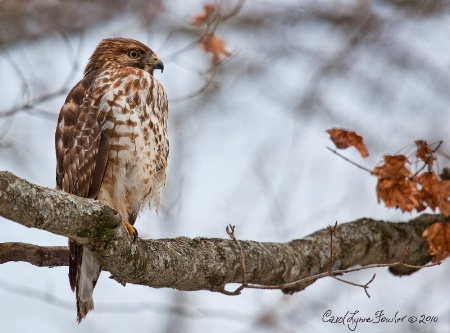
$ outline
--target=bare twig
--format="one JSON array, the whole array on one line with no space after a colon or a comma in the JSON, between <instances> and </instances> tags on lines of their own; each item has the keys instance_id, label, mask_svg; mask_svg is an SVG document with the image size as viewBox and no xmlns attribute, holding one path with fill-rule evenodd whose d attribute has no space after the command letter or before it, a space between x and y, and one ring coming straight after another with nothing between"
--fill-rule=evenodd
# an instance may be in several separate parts
<instances>
[{"instance_id":1,"label":"bare twig","mask_svg":"<svg viewBox=\"0 0 450 333\"><path fill-rule=\"evenodd\" d=\"M262 289L286 289L291 288L303 283L316 280L324 277L331 276L334 278L338 275L355 272L363 270L384 267L395 267L400 266L417 269L427 268L442 264L440 262L432 263L424 265L414 265L406 264L401 261L387 264L374 264L356 268L339 270L335 270L331 272L326 272L314 275L292 282L281 285L274 285L270 286L266 285L248 284L245 288ZM357 285L344 280L341 282ZM367 285L373 281L373 278L366 284Z\"/></svg>"},{"instance_id":2,"label":"bare twig","mask_svg":"<svg viewBox=\"0 0 450 333\"><path fill-rule=\"evenodd\" d=\"M45 93L33 99L30 98L30 90L25 76L20 67L13 58L7 51L3 52L5 57L17 73L22 83L22 88L23 94L22 98L23 102L19 105L13 107L0 113L0 117L10 117L21 111L25 111L32 115L37 115L45 118L54 120L57 114L55 113L40 109L37 105L50 100L67 94L70 89L73 80L79 68L78 59L80 58L81 48L81 43L82 39L80 39L80 45L77 50L74 50L67 35L62 32L60 32L63 42L65 43L68 55L71 59L72 67L60 89L58 89L52 92Z\"/></svg>"},{"instance_id":3,"label":"bare twig","mask_svg":"<svg viewBox=\"0 0 450 333\"><path fill-rule=\"evenodd\" d=\"M239 0L236 4L228 13L224 14L219 13L222 22L223 22L235 16L239 13L243 6L245 2L245 0Z\"/></svg>"},{"instance_id":4,"label":"bare twig","mask_svg":"<svg viewBox=\"0 0 450 333\"><path fill-rule=\"evenodd\" d=\"M192 92L184 96L177 97L173 98L170 99L170 103L173 104L177 104L196 97L200 95L214 82L216 70L217 66L213 66L211 73L205 78L205 81L203 85L195 91Z\"/></svg>"},{"instance_id":5,"label":"bare twig","mask_svg":"<svg viewBox=\"0 0 450 333\"><path fill-rule=\"evenodd\" d=\"M230 225L226 227L226 232L239 248L240 252L241 263L243 270L243 283L234 291L227 291L224 285L217 289L221 293L232 296L239 295L242 290L246 288L253 289L290 289L297 286L297 285L316 280L328 276L341 282L358 287L363 288L368 298L370 298L370 295L368 291L369 285L374 281L376 274L365 284L359 284L336 276L348 273L369 269L381 267L397 267L399 266L418 269L432 267L436 265L440 265L440 262L417 266L418 265L410 265L405 263L405 260L410 250L410 247L406 246L400 260L396 262L387 264L375 264L357 268L340 270L332 270L333 262L333 235L337 229L337 220L334 226L328 226L327 229L330 235L330 258L328 271L326 272L314 275L292 282L279 285L275 285L269 286L265 285L251 284L247 283L246 278L244 254L241 247L234 234L235 226Z\"/></svg>"},{"instance_id":6,"label":"bare twig","mask_svg":"<svg viewBox=\"0 0 450 333\"><path fill-rule=\"evenodd\" d=\"M334 227L328 226L327 228L330 234L330 258L329 271L331 274L334 259L333 261L333 235L336 230L338 222L336 220Z\"/></svg>"},{"instance_id":7,"label":"bare twig","mask_svg":"<svg viewBox=\"0 0 450 333\"><path fill-rule=\"evenodd\" d=\"M245 259L242 247L239 242L236 238L234 234L235 228L235 226L230 224L226 227L226 231L229 236L234 242L238 248L239 250L239 254L241 262L242 274L242 284L233 292L227 292L227 295L239 295L243 289L247 286L246 275L246 270ZM225 291L225 288L223 288L223 291Z\"/></svg>"},{"instance_id":8,"label":"bare twig","mask_svg":"<svg viewBox=\"0 0 450 333\"><path fill-rule=\"evenodd\" d=\"M343 279L336 277L338 276L330 275L330 276L335 279L341 282L352 285L354 286L363 288L369 299L370 297L370 295L367 290L369 288L369 284L373 282L376 276L376 274L374 274L370 280L365 284L364 285L356 283Z\"/></svg>"},{"instance_id":9,"label":"bare twig","mask_svg":"<svg viewBox=\"0 0 450 333\"><path fill-rule=\"evenodd\" d=\"M375 276L375 274L369 282L365 284L364 285L352 282L345 279L339 278L334 274L332 269L333 265L333 252L334 254L333 247L333 235L337 228L337 226L338 222L336 220L334 227L328 226L327 228L330 234L330 259L329 272L329 276L339 281L355 286L363 288L367 296L370 298L370 296L367 290L368 289L368 285L374 280ZM404 257L403 255L402 260Z\"/></svg>"},{"instance_id":10,"label":"bare twig","mask_svg":"<svg viewBox=\"0 0 450 333\"><path fill-rule=\"evenodd\" d=\"M331 148L327 147L326 148L335 154L342 158L348 162L361 169L371 174L373 173L373 171L369 169L358 164L351 160L339 153L335 150Z\"/></svg>"},{"instance_id":11,"label":"bare twig","mask_svg":"<svg viewBox=\"0 0 450 333\"><path fill-rule=\"evenodd\" d=\"M422 166L417 170L411 178L411 180L414 180L414 176L415 178L424 168L428 166L431 170L432 166L430 163L424 162ZM439 149L443 142L442 140L440 141L439 141L437 145L434 149L429 152L430 155L435 154ZM426 145L429 146L431 145Z\"/></svg>"}]
</instances>

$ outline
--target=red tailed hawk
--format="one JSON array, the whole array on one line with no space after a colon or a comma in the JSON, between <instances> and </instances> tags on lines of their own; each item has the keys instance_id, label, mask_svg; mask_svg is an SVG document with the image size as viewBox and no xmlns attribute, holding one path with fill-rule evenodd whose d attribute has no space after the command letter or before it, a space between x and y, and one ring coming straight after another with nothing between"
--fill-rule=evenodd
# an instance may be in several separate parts
<instances>
[{"instance_id":1,"label":"red tailed hawk","mask_svg":"<svg viewBox=\"0 0 450 333\"><path fill-rule=\"evenodd\" d=\"M153 76L155 68L163 71L164 67L161 61L150 48L135 40L123 38L103 39L93 53L85 69L83 79L75 85L68 95L59 115L55 136L55 142L57 162L56 175L57 188L75 195L96 199L107 203L119 212L130 234L135 238L138 234L133 225L140 210L147 206L158 207L160 194L165 184L169 145L167 131L168 101L163 87ZM92 294L101 269L96 255L83 246L69 239L70 256L69 265L69 277L71 288L76 293L77 311L77 319L79 323L94 306Z\"/></svg>"}]
</instances>

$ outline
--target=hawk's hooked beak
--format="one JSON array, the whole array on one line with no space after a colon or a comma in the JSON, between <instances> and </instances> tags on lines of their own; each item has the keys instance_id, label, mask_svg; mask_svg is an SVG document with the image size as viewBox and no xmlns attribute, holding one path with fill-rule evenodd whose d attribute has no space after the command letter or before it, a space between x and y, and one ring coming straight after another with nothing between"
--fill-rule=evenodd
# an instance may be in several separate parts
<instances>
[{"instance_id":1,"label":"hawk's hooked beak","mask_svg":"<svg viewBox=\"0 0 450 333\"><path fill-rule=\"evenodd\" d=\"M164 65L162 61L159 58L153 65L154 69L159 69L161 70L161 74L162 73L164 69Z\"/></svg>"},{"instance_id":2,"label":"hawk's hooked beak","mask_svg":"<svg viewBox=\"0 0 450 333\"><path fill-rule=\"evenodd\" d=\"M164 67L163 62L155 55L154 54L146 56L145 60L145 65L150 67L151 75L155 69L160 69L162 73L164 69Z\"/></svg>"}]
</instances>

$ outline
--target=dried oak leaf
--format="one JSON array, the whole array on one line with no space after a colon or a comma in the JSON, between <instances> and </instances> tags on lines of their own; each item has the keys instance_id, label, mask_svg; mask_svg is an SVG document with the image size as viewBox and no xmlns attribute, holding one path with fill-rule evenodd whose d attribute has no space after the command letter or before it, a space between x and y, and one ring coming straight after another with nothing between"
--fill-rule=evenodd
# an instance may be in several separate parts
<instances>
[{"instance_id":1,"label":"dried oak leaf","mask_svg":"<svg viewBox=\"0 0 450 333\"><path fill-rule=\"evenodd\" d=\"M421 198L430 208L434 210L437 208L439 208L441 214L446 216L450 216L450 203L449 199L450 193L450 180L446 180L440 181L436 174L433 172L425 172L415 177L416 181L420 184L422 188L420 192Z\"/></svg>"},{"instance_id":2,"label":"dried oak leaf","mask_svg":"<svg viewBox=\"0 0 450 333\"><path fill-rule=\"evenodd\" d=\"M379 177L386 178L392 178L411 177L412 175L409 169L404 165L410 162L407 157L403 155L384 155L384 163L382 166L374 168L374 174Z\"/></svg>"},{"instance_id":3,"label":"dried oak leaf","mask_svg":"<svg viewBox=\"0 0 450 333\"><path fill-rule=\"evenodd\" d=\"M408 159L403 155L386 155L384 158L384 164L381 166L374 169L372 173L379 179L376 188L378 201L383 200L385 203L386 207L400 208L404 212L409 212L415 209L419 211L425 209L425 207L420 199L421 197L416 182L411 179L412 175L410 171L404 164L409 163Z\"/></svg>"},{"instance_id":4,"label":"dried oak leaf","mask_svg":"<svg viewBox=\"0 0 450 333\"><path fill-rule=\"evenodd\" d=\"M416 153L416 157L422 160L422 161L430 166L432 166L436 158L434 155L434 151L430 145L428 145L426 141L422 140L416 140L415 143L417 147Z\"/></svg>"},{"instance_id":5,"label":"dried oak leaf","mask_svg":"<svg viewBox=\"0 0 450 333\"><path fill-rule=\"evenodd\" d=\"M436 210L439 205L441 199L440 197L439 182L440 182L438 178L434 172L425 172L415 177L416 181L421 185L421 191L420 189L421 198L432 210Z\"/></svg>"},{"instance_id":6,"label":"dried oak leaf","mask_svg":"<svg viewBox=\"0 0 450 333\"><path fill-rule=\"evenodd\" d=\"M207 53L209 52L213 54L213 62L214 64L218 64L223 56L231 56L231 52L227 50L225 44L224 40L223 40L212 33L213 34L207 34L203 37L202 42L203 50Z\"/></svg>"},{"instance_id":7,"label":"dried oak leaf","mask_svg":"<svg viewBox=\"0 0 450 333\"><path fill-rule=\"evenodd\" d=\"M363 137L359 135L355 132L337 128L333 128L325 131L330 134L331 141L332 140L338 149L345 149L351 146L354 146L363 158L370 156L367 149L363 142Z\"/></svg>"},{"instance_id":8,"label":"dried oak leaf","mask_svg":"<svg viewBox=\"0 0 450 333\"><path fill-rule=\"evenodd\" d=\"M207 3L203 5L203 12L197 15L192 18L191 23L194 26L200 26L206 23L212 15L216 9L216 5L208 3Z\"/></svg>"},{"instance_id":9,"label":"dried oak leaf","mask_svg":"<svg viewBox=\"0 0 450 333\"><path fill-rule=\"evenodd\" d=\"M450 255L450 223L440 222L434 223L423 232L422 236L427 238L426 239L429 244L429 253L433 256L432 261L435 262L441 261Z\"/></svg>"}]
</instances>

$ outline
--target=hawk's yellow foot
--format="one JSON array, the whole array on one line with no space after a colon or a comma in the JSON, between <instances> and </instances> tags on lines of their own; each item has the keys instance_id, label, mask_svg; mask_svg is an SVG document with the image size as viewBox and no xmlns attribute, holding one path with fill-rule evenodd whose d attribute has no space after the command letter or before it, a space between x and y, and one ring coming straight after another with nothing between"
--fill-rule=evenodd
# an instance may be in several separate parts
<instances>
[{"instance_id":1,"label":"hawk's yellow foot","mask_svg":"<svg viewBox=\"0 0 450 333\"><path fill-rule=\"evenodd\" d=\"M133 243L135 242L138 236L138 232L136 228L127 221L125 220L124 219L123 223L127 229L129 234L133 237Z\"/></svg>"}]
</instances>

